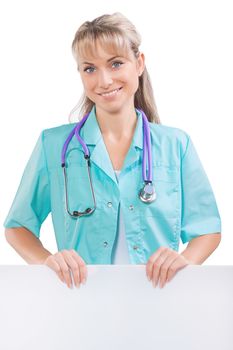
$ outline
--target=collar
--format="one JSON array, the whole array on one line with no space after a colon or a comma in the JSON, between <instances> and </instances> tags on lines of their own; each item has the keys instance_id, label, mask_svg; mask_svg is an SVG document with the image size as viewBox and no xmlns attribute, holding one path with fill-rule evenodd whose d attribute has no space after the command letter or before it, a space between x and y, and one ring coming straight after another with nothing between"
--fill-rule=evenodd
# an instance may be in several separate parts
<instances>
[{"instance_id":1,"label":"collar","mask_svg":"<svg viewBox=\"0 0 233 350\"><path fill-rule=\"evenodd\" d=\"M89 150L91 162L95 163L95 165L102 169L114 182L118 185L118 184L111 161L102 136L96 116L96 109L94 104L93 107L86 121L82 127L80 131L80 135L86 144ZM131 168L135 162L139 161L141 150L143 150L143 132L142 128L143 122L141 113L135 109L137 117L138 117L136 126L132 141L124 162L121 172L120 176L124 176L130 166ZM78 141L75 134L69 145L69 150L73 149L77 149L83 153L84 153L81 145ZM139 148L139 151L136 149Z\"/></svg>"},{"instance_id":2,"label":"collar","mask_svg":"<svg viewBox=\"0 0 233 350\"><path fill-rule=\"evenodd\" d=\"M98 142L102 137L102 136L96 116L96 108L94 104L89 115L89 116L80 131L80 135L83 139L87 145L96 145ZM135 109L136 113L136 114L138 118L133 138L132 143L133 146L138 148L143 149L143 144L142 123L142 116L140 112Z\"/></svg>"}]
</instances>

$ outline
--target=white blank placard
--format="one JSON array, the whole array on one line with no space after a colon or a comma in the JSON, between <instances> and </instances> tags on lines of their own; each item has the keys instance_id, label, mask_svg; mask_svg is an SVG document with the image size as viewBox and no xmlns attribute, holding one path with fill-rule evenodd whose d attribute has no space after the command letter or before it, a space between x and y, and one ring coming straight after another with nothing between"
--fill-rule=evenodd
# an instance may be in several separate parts
<instances>
[{"instance_id":1,"label":"white blank placard","mask_svg":"<svg viewBox=\"0 0 233 350\"><path fill-rule=\"evenodd\" d=\"M169 350L173 349L186 350L233 350L233 266L210 266L190 265L179 271L172 281L162 289L153 287L146 277L145 265L87 265L88 273L87 283L79 288L70 289L58 279L55 273L46 266L40 265L16 266L0 266L0 350L135 350L150 349Z\"/></svg>"}]
</instances>

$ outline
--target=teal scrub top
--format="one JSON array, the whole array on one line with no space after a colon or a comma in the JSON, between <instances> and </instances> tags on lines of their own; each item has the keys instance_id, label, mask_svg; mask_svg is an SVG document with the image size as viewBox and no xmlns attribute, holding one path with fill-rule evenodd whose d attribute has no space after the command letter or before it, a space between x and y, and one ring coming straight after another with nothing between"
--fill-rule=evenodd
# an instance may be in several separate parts
<instances>
[{"instance_id":1,"label":"teal scrub top","mask_svg":"<svg viewBox=\"0 0 233 350\"><path fill-rule=\"evenodd\" d=\"M149 258L159 247L163 246L178 251L180 239L185 243L201 235L221 232L221 220L212 188L190 137L185 131L177 128L149 122L151 136L153 181L157 195L157 199L149 204L144 203L139 199L138 194L143 185L142 170L143 138L142 125L142 115L135 109L137 116L137 123L131 144L125 159L118 182L96 118L96 110L94 105L88 118L81 130L80 134L89 149L91 158L91 174L97 207L93 214L75 219L69 216L65 209L65 197L63 171L61 165L61 153L63 145L69 133L74 128L75 123L62 125L57 127L46 129L41 132L24 171L21 181L9 212L4 222L6 228L23 226L31 231L39 239L41 225L51 211L52 219L58 250L73 249L78 252L87 264L111 264L117 232L118 207L120 202L124 217L126 239L128 247L129 257L132 264L146 264ZM86 162L82 148L74 135L69 145L66 155L69 203L70 211L83 211L89 207L93 207L93 203Z\"/></svg>"}]
</instances>

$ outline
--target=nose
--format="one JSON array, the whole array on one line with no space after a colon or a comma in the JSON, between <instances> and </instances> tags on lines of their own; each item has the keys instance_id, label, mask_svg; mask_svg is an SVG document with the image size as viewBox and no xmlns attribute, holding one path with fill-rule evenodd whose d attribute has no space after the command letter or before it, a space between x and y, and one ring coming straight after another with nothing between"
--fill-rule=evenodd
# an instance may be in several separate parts
<instances>
[{"instance_id":1,"label":"nose","mask_svg":"<svg viewBox=\"0 0 233 350\"><path fill-rule=\"evenodd\" d=\"M109 87L113 82L112 75L111 77L111 72L109 72L106 70L100 70L99 73L98 79L99 87L104 89Z\"/></svg>"}]
</instances>

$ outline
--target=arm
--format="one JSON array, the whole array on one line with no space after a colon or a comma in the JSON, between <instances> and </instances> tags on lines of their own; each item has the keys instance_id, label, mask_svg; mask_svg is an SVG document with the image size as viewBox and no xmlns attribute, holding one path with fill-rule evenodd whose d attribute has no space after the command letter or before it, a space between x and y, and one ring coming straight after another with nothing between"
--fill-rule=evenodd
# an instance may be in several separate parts
<instances>
[{"instance_id":1,"label":"arm","mask_svg":"<svg viewBox=\"0 0 233 350\"><path fill-rule=\"evenodd\" d=\"M30 264L42 264L45 259L52 254L44 248L40 240L30 231L24 227L16 227L14 228L5 228L5 236L7 241L25 261Z\"/></svg>"},{"instance_id":2,"label":"arm","mask_svg":"<svg viewBox=\"0 0 233 350\"><path fill-rule=\"evenodd\" d=\"M85 283L87 276L87 270L85 262L77 253L77 252L72 249L70 251L64 250L63 252L59 252L54 255L44 248L40 240L29 230L24 227L17 227L13 228L5 228L5 236L7 241L27 263L32 264L43 264L43 263L55 271L62 282L66 282L70 288L72 284L72 280L68 269L71 269L73 276L75 285L78 286L82 283ZM52 256L49 258L47 257Z\"/></svg>"},{"instance_id":3,"label":"arm","mask_svg":"<svg viewBox=\"0 0 233 350\"><path fill-rule=\"evenodd\" d=\"M205 234L198 237L192 239L188 244L186 248L180 255L184 256L189 261L194 264L202 264L212 253L218 246L221 240L221 233L215 233L213 234Z\"/></svg>"}]
</instances>

